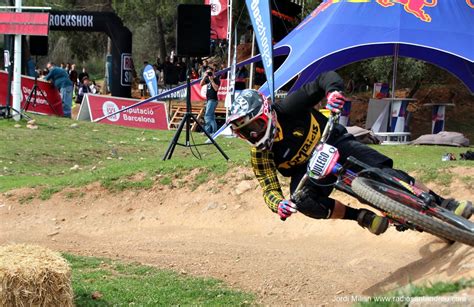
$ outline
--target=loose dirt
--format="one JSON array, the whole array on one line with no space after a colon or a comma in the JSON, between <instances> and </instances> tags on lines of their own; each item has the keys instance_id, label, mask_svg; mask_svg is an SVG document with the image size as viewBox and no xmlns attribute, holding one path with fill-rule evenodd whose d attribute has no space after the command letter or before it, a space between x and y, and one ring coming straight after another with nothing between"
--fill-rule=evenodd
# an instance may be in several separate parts
<instances>
[{"instance_id":1,"label":"loose dirt","mask_svg":"<svg viewBox=\"0 0 474 307\"><path fill-rule=\"evenodd\" d=\"M17 190L0 195L0 244L17 243L35 243L57 250L79 254L133 261L173 270L187 275L213 277L224 280L232 287L256 293L259 303L271 305L333 305L356 295L367 296L393 289L411 282L419 283L442 280L455 280L474 277L474 249L462 244L448 244L429 234L409 231L401 233L392 228L384 235L374 236L351 221L331 220L314 220L297 213L284 223L264 205L260 189L250 170L243 169L192 190L175 186L156 185L151 190L129 191L113 194L94 184L78 189L70 188L55 195L48 201L35 200L21 204L31 190ZM474 199L474 192L456 179L449 191L462 191L457 197ZM338 192L335 197L354 206L360 206L356 201ZM463 176L474 176L474 168L462 169Z\"/></svg>"}]
</instances>

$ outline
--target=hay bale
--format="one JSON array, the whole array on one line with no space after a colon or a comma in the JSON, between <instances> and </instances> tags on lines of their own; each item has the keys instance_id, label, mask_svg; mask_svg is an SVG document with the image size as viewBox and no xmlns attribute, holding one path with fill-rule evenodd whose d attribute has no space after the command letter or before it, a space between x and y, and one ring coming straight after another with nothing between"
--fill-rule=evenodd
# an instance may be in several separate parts
<instances>
[{"instance_id":1,"label":"hay bale","mask_svg":"<svg viewBox=\"0 0 474 307\"><path fill-rule=\"evenodd\" d=\"M20 244L0 247L0 306L73 306L73 294L71 284L71 270L66 260L58 253L42 247L29 245Z\"/></svg>"}]
</instances>

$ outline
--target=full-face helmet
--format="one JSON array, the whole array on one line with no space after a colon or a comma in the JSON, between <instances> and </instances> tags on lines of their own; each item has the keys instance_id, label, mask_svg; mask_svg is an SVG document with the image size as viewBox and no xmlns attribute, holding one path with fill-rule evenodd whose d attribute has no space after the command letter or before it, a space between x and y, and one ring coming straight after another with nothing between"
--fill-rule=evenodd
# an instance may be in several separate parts
<instances>
[{"instance_id":1,"label":"full-face helmet","mask_svg":"<svg viewBox=\"0 0 474 307\"><path fill-rule=\"evenodd\" d=\"M276 113L272 111L268 101L265 97L256 90L246 89L241 92L234 100L231 109L227 122L230 126L234 134L243 139L244 139L253 146L259 149L270 149L273 143L275 131Z\"/></svg>"}]
</instances>

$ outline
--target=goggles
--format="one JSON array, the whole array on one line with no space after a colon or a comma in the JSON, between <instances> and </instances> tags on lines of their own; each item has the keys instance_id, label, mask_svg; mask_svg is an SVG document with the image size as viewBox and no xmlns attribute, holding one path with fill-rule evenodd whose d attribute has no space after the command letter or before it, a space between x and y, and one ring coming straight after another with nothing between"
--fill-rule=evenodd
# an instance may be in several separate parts
<instances>
[{"instance_id":1,"label":"goggles","mask_svg":"<svg viewBox=\"0 0 474 307\"><path fill-rule=\"evenodd\" d=\"M253 144L257 144L266 134L269 123L269 118L267 114L263 113L248 121L248 115L242 118L237 119L233 121L233 125L232 129L235 134Z\"/></svg>"}]
</instances>

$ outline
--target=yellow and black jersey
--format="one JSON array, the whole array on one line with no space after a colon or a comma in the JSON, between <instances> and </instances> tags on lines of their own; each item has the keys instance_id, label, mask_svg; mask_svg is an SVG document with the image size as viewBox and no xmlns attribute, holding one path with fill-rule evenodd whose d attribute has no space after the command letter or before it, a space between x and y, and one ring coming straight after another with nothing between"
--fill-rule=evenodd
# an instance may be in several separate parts
<instances>
[{"instance_id":1,"label":"yellow and black jersey","mask_svg":"<svg viewBox=\"0 0 474 307\"><path fill-rule=\"evenodd\" d=\"M334 71L321 74L315 81L306 84L273 106L277 116L277 130L275 140L271 150L258 150L252 147L251 154L251 161L254 172L263 190L264 198L266 203L272 211L276 212L280 201L284 199L280 184L277 177L277 171L287 177L292 176L298 168L305 167L315 146L321 137L322 132L327 122L327 118L313 107L325 97L327 92L343 90L343 81Z\"/></svg>"}]
</instances>

